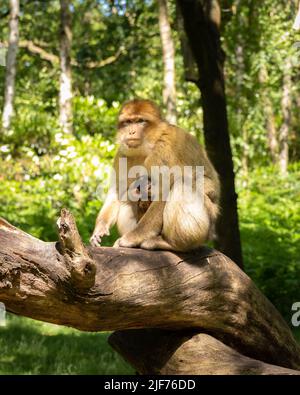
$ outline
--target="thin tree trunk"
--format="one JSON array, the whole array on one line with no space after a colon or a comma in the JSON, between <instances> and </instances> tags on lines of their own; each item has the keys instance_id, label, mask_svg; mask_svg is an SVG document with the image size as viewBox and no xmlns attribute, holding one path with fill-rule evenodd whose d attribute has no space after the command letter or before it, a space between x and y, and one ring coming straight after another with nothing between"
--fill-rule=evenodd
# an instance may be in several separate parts
<instances>
[{"instance_id":1,"label":"thin tree trunk","mask_svg":"<svg viewBox=\"0 0 300 395\"><path fill-rule=\"evenodd\" d=\"M282 175L287 174L288 162L289 159L288 144L289 131L291 126L291 98L292 80L291 76L292 68L291 60L287 59L285 63L284 69L283 80L283 91L281 104L283 120L279 133L279 161L280 171Z\"/></svg>"},{"instance_id":2,"label":"thin tree trunk","mask_svg":"<svg viewBox=\"0 0 300 395\"><path fill-rule=\"evenodd\" d=\"M245 21L243 15L240 11L240 0L237 0L235 3L237 18L238 29L238 33L236 39L236 46L235 50L236 58L236 84L237 112L236 116L238 129L241 133L243 142L241 159L242 169L244 180L248 179L248 165L249 160L248 143L248 134L243 121L243 106L241 102L243 97L243 88L245 71L244 48L244 37L242 33L242 28Z\"/></svg>"},{"instance_id":3,"label":"thin tree trunk","mask_svg":"<svg viewBox=\"0 0 300 395\"><path fill-rule=\"evenodd\" d=\"M242 254L238 221L237 202L237 195L235 191L235 179L228 126L224 80L224 55L221 48L219 28L220 22L220 10L217 0L206 0L202 2L198 0L177 0L182 14L185 28L199 71L199 78L197 84L201 92L203 110L204 132L206 147L209 155L220 177L221 185L221 209L222 213L217 224L217 247L242 267Z\"/></svg>"},{"instance_id":4,"label":"thin tree trunk","mask_svg":"<svg viewBox=\"0 0 300 395\"><path fill-rule=\"evenodd\" d=\"M166 118L170 123L175 124L176 122L176 97L175 62L175 55L174 44L172 38L171 29L168 16L168 11L167 0L158 0L159 10L159 24L162 47L164 68L164 79L163 100L166 107L167 113Z\"/></svg>"},{"instance_id":5,"label":"thin tree trunk","mask_svg":"<svg viewBox=\"0 0 300 395\"><path fill-rule=\"evenodd\" d=\"M237 98L242 98L243 94L243 82L245 70L244 57L244 51L242 39L241 35L238 35L237 39L238 43L236 50L236 59L237 63L236 78L236 92ZM242 161L242 167L243 175L247 177L248 171L248 134L243 124L243 109L241 105L237 105L237 122L239 130L241 130L242 134L243 144L242 158L241 163Z\"/></svg>"},{"instance_id":6,"label":"thin tree trunk","mask_svg":"<svg viewBox=\"0 0 300 395\"><path fill-rule=\"evenodd\" d=\"M248 136L247 130L243 127L242 126L242 130L243 148L242 157L241 159L242 171L244 178L244 180L248 180L249 163ZM243 184L247 185L247 181Z\"/></svg>"},{"instance_id":7,"label":"thin tree trunk","mask_svg":"<svg viewBox=\"0 0 300 395\"><path fill-rule=\"evenodd\" d=\"M72 133L73 128L72 125L72 86L71 63L71 54L72 36L71 23L70 0L60 0L61 12L61 19L60 42L60 65L61 69L60 84L60 93L59 97L60 115L59 119L62 130L66 133Z\"/></svg>"},{"instance_id":8,"label":"thin tree trunk","mask_svg":"<svg viewBox=\"0 0 300 395\"><path fill-rule=\"evenodd\" d=\"M262 86L262 104L264 111L266 119L267 136L268 144L272 160L274 164L278 164L279 159L278 156L279 147L276 128L272 103L270 99L268 89L265 85L266 85L268 79L268 75L267 70L265 64L262 64L259 74L259 81Z\"/></svg>"},{"instance_id":9,"label":"thin tree trunk","mask_svg":"<svg viewBox=\"0 0 300 395\"><path fill-rule=\"evenodd\" d=\"M17 56L18 49L19 35L19 0L10 0L10 13L9 32L8 49L6 61L6 73L5 84L4 105L2 119L2 123L3 129L9 129L11 124L11 120L13 115L14 109L13 104L15 93L16 60Z\"/></svg>"},{"instance_id":10,"label":"thin tree trunk","mask_svg":"<svg viewBox=\"0 0 300 395\"><path fill-rule=\"evenodd\" d=\"M293 29L298 30L296 31L300 30L300 2L299 0L298 7L298 11L293 25Z\"/></svg>"}]
</instances>

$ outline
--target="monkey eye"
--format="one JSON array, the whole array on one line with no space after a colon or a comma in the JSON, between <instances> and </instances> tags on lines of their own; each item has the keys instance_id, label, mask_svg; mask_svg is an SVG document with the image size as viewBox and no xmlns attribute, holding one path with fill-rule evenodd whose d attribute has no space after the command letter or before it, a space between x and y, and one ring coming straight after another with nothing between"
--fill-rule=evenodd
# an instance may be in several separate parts
<instances>
[{"instance_id":1,"label":"monkey eye","mask_svg":"<svg viewBox=\"0 0 300 395\"><path fill-rule=\"evenodd\" d=\"M127 127L129 125L130 125L131 122L129 121L124 121L120 123L119 126L120 128Z\"/></svg>"},{"instance_id":2,"label":"monkey eye","mask_svg":"<svg viewBox=\"0 0 300 395\"><path fill-rule=\"evenodd\" d=\"M142 118L139 118L135 121L138 123L146 123L146 120Z\"/></svg>"}]
</instances>

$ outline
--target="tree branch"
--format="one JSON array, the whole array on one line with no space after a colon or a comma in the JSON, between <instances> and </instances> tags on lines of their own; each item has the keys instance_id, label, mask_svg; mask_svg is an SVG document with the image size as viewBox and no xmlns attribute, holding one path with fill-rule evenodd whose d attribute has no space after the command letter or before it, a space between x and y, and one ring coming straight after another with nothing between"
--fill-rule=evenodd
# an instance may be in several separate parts
<instances>
[{"instance_id":1,"label":"tree branch","mask_svg":"<svg viewBox=\"0 0 300 395\"><path fill-rule=\"evenodd\" d=\"M300 371L288 369L273 365L267 364L258 360L246 357L208 334L203 333L197 334L191 331L175 331L156 329L144 329L142 330L131 330L114 332L109 338L110 345L141 374L164 375L175 375L173 374L188 375L300 375Z\"/></svg>"},{"instance_id":2,"label":"tree branch","mask_svg":"<svg viewBox=\"0 0 300 395\"><path fill-rule=\"evenodd\" d=\"M90 257L81 240L74 218L67 210L63 209L61 213L61 216L57 223L59 230L59 236L61 243L60 247L71 274L71 282L81 290L89 289L94 285L95 281L96 265Z\"/></svg>"},{"instance_id":3,"label":"tree branch","mask_svg":"<svg viewBox=\"0 0 300 395\"><path fill-rule=\"evenodd\" d=\"M59 66L59 56L45 50L44 48L30 40L23 40L19 42L19 47L27 49L32 54L40 56L40 58L49 62L55 66ZM90 69L102 68L117 61L121 55L126 52L125 47L121 46L114 55L108 57L108 58L97 61L90 61L82 64L73 59L71 61L71 65L75 67L84 67ZM7 42L1 42L0 44L7 47Z\"/></svg>"},{"instance_id":4,"label":"tree branch","mask_svg":"<svg viewBox=\"0 0 300 395\"><path fill-rule=\"evenodd\" d=\"M165 251L149 251L131 248L84 247L72 216L67 210L63 210L59 222L60 243L43 242L21 231L4 220L0 220L0 301L5 303L8 310L18 314L53 323L70 326L86 331L119 330L153 328L174 331L187 331L194 336L205 332L224 345L217 344L214 358L218 360L218 352L225 345L246 357L292 369L300 369L300 349L287 325L273 305L262 295L247 275L243 272L228 258L217 251L206 248L186 254L176 254ZM191 343L199 358L203 357L203 342L198 343L197 336ZM223 352L239 365L243 361L227 349ZM183 349L191 363L191 372L193 363L188 354L188 349Z\"/></svg>"}]
</instances>

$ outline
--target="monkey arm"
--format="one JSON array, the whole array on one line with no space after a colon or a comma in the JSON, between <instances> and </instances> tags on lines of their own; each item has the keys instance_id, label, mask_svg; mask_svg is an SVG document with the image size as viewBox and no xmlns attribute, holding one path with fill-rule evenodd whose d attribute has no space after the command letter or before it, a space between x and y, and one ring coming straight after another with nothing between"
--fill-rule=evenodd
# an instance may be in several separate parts
<instances>
[{"instance_id":1,"label":"monkey arm","mask_svg":"<svg viewBox=\"0 0 300 395\"><path fill-rule=\"evenodd\" d=\"M116 199L116 196L109 194L104 204L97 217L95 227L92 235L90 241L93 246L99 246L101 243L101 238L106 235L110 234L109 229L116 223L120 207L120 201Z\"/></svg>"},{"instance_id":2,"label":"monkey arm","mask_svg":"<svg viewBox=\"0 0 300 395\"><path fill-rule=\"evenodd\" d=\"M116 223L120 206L120 201L118 200L114 200L112 201L107 201L105 202L103 207L99 213L97 217L96 224L96 228L100 223L104 223L109 229Z\"/></svg>"},{"instance_id":3,"label":"monkey arm","mask_svg":"<svg viewBox=\"0 0 300 395\"><path fill-rule=\"evenodd\" d=\"M111 227L115 224L117 220L120 207L120 203L116 186L119 182L119 175L117 165L119 158L119 154L118 151L115 157L113 165L113 170L110 175L110 184L107 196L103 205L97 217L94 230L92 235L90 239L91 244L96 247L101 244L101 238L105 235L110 235L109 231ZM115 180L115 174L117 174L117 178Z\"/></svg>"}]
</instances>

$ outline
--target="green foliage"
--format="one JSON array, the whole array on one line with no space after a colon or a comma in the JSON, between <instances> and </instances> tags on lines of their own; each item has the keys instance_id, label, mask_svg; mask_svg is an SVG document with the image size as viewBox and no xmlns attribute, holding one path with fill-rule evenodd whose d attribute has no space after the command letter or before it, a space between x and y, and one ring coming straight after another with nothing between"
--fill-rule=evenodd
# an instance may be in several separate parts
<instances>
[{"instance_id":1,"label":"green foliage","mask_svg":"<svg viewBox=\"0 0 300 395\"><path fill-rule=\"evenodd\" d=\"M92 231L97 213L103 200L99 195L101 191L99 187L103 188L103 193L107 190L111 167L112 158L115 152L115 145L100 134L93 136L86 135L78 139L71 136L64 136L59 132L54 135L51 154L37 155L34 149L21 146L22 158L15 161L10 153L3 154L3 158L0 162L0 172L2 179L0 185L0 215L8 219L25 230L45 240L56 240L55 221L62 207L68 207L78 219L78 226L83 237L86 242ZM0 150L4 151L9 150L9 146L3 145Z\"/></svg>"},{"instance_id":2,"label":"green foliage","mask_svg":"<svg viewBox=\"0 0 300 395\"><path fill-rule=\"evenodd\" d=\"M107 103L102 99L97 99L93 96L89 96L87 97L75 97L73 101L74 117L74 134L78 137L89 135L101 134L104 137L111 138L115 135L117 114L120 107L120 102L112 102L112 106L108 107Z\"/></svg>"},{"instance_id":3,"label":"green foliage","mask_svg":"<svg viewBox=\"0 0 300 395\"><path fill-rule=\"evenodd\" d=\"M300 169L299 165L290 166L290 175L286 178L281 178L277 171L271 168L257 168L248 179L248 186L241 184L239 188L239 201L240 223L245 264L245 270L256 283L262 291L274 304L289 322L291 314L291 307L294 302L299 300L300 278L300 267L299 263L300 251L300 234L299 230L300 216Z\"/></svg>"},{"instance_id":4,"label":"green foliage","mask_svg":"<svg viewBox=\"0 0 300 395\"><path fill-rule=\"evenodd\" d=\"M0 327L0 346L1 350L0 359L0 374L94 374L98 375L103 374L134 374L133 370L121 358L107 343L108 333L85 333L65 327L40 322L21 317L14 316L9 314L6 327Z\"/></svg>"},{"instance_id":5,"label":"green foliage","mask_svg":"<svg viewBox=\"0 0 300 395\"><path fill-rule=\"evenodd\" d=\"M235 0L233 4L231 17L224 25L224 46L227 56L225 65L226 69L226 82L230 130L232 134L231 141L233 146L235 167L239 171L243 166L243 160L251 168L271 163L267 135L267 122L270 117L267 113L265 96L269 100L273 116L274 126L277 132L277 136L283 121L283 115L281 105L283 86L283 77L286 72L285 67L288 60L293 65L290 71L292 80L296 82L290 91L291 101L295 103L300 94L298 81L300 60L299 43L300 35L292 30L293 21L296 15L296 3L279 0L274 1L270 0L258 1L247 0L243 1ZM290 155L293 160L299 160L300 133L298 105L291 105L290 137ZM262 70L265 76L262 79Z\"/></svg>"}]
</instances>

